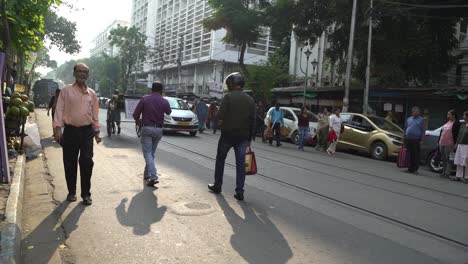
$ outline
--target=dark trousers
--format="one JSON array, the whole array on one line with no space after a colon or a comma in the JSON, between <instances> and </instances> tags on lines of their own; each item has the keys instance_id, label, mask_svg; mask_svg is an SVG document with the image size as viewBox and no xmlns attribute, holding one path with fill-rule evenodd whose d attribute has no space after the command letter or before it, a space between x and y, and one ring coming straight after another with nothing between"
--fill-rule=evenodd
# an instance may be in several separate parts
<instances>
[{"instance_id":1,"label":"dark trousers","mask_svg":"<svg viewBox=\"0 0 468 264\"><path fill-rule=\"evenodd\" d=\"M418 139L407 139L406 138L405 143L410 155L410 164L408 170L411 172L417 172L419 168L420 160L420 140Z\"/></svg>"},{"instance_id":2,"label":"dark trousers","mask_svg":"<svg viewBox=\"0 0 468 264\"><path fill-rule=\"evenodd\" d=\"M239 193L244 193L245 175L245 162L246 150L248 145L248 141L244 140L239 142L232 142L226 138L221 135L218 144L214 177L215 179L214 186L221 188L223 181L225 161L228 153L231 148L234 148L235 153L236 165L236 187L235 191Z\"/></svg>"},{"instance_id":3,"label":"dark trousers","mask_svg":"<svg viewBox=\"0 0 468 264\"><path fill-rule=\"evenodd\" d=\"M212 131L213 129L213 133L216 133L217 129L217 121L218 123L217 117L215 117L210 120Z\"/></svg>"},{"instance_id":4,"label":"dark trousers","mask_svg":"<svg viewBox=\"0 0 468 264\"><path fill-rule=\"evenodd\" d=\"M80 167L81 197L85 198L85 197L90 196L91 180L92 172L94 164L93 161L93 146L94 130L91 125L81 127L77 127L66 125L64 129L62 141L63 155L63 160L65 171L65 175L69 194L76 194L77 170L78 162Z\"/></svg>"},{"instance_id":5,"label":"dark trousers","mask_svg":"<svg viewBox=\"0 0 468 264\"><path fill-rule=\"evenodd\" d=\"M273 127L272 126L274 136L276 140L277 145L279 146L281 142L281 124L277 123L275 123ZM272 144L273 140L273 138L270 138L269 141L270 144Z\"/></svg>"}]
</instances>

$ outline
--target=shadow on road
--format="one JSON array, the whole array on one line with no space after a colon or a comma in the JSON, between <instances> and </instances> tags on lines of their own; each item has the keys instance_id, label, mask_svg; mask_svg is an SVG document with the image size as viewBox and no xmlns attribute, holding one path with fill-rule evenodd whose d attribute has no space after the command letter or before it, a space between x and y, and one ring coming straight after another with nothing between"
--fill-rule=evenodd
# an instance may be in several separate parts
<instances>
[{"instance_id":1,"label":"shadow on road","mask_svg":"<svg viewBox=\"0 0 468 264\"><path fill-rule=\"evenodd\" d=\"M127 198L122 199L120 203L116 208L116 215L120 224L124 226L133 227L133 234L142 236L148 234L151 230L151 225L160 221L163 217L167 209L165 206L158 208L157 202L157 198L154 193L155 188L144 185L143 191L135 195L132 199L128 208L126 208Z\"/></svg>"},{"instance_id":2,"label":"shadow on road","mask_svg":"<svg viewBox=\"0 0 468 264\"><path fill-rule=\"evenodd\" d=\"M23 252L23 263L48 263L61 244L64 244L69 235L79 226L77 224L81 216L85 209L85 206L80 203L76 205L63 221L62 225L60 222L62 216L66 209L71 204L67 201L63 201L56 207L52 213L48 216L26 237L22 240ZM61 228L64 227L65 231Z\"/></svg>"},{"instance_id":3,"label":"shadow on road","mask_svg":"<svg viewBox=\"0 0 468 264\"><path fill-rule=\"evenodd\" d=\"M135 140L139 140L139 138L135 135L134 137L123 135L113 135L109 138L106 134L105 136L101 135L102 139L102 143L105 147L110 148L124 148L128 146L129 145L135 145Z\"/></svg>"},{"instance_id":4,"label":"shadow on road","mask_svg":"<svg viewBox=\"0 0 468 264\"><path fill-rule=\"evenodd\" d=\"M293 255L288 243L284 237L271 220L270 220L265 212L258 211L241 202L240 205L245 215L245 219L241 218L230 206L222 195L217 195L217 200L234 232L230 240L233 248L244 258L246 262L254 264L279 264L286 263Z\"/></svg>"}]
</instances>

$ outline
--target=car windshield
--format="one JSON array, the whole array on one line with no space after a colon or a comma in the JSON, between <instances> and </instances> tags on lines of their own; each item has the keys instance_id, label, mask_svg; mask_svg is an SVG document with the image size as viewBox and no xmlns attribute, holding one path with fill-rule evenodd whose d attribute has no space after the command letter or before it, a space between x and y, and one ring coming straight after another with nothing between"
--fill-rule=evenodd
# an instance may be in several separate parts
<instances>
[{"instance_id":1,"label":"car windshield","mask_svg":"<svg viewBox=\"0 0 468 264\"><path fill-rule=\"evenodd\" d=\"M391 122L390 122L383 118L377 117L368 117L376 126L383 130L394 132L403 132L403 130L399 127Z\"/></svg>"},{"instance_id":2,"label":"car windshield","mask_svg":"<svg viewBox=\"0 0 468 264\"><path fill-rule=\"evenodd\" d=\"M315 114L310 111L307 111L310 123L311 122L317 122L318 120ZM297 116L301 115L301 111L299 110L293 110L294 112Z\"/></svg>"},{"instance_id":3,"label":"car windshield","mask_svg":"<svg viewBox=\"0 0 468 264\"><path fill-rule=\"evenodd\" d=\"M168 101L170 105L171 110L172 109L185 110L189 110L189 106L182 100L175 99L171 98L166 98Z\"/></svg>"}]
</instances>

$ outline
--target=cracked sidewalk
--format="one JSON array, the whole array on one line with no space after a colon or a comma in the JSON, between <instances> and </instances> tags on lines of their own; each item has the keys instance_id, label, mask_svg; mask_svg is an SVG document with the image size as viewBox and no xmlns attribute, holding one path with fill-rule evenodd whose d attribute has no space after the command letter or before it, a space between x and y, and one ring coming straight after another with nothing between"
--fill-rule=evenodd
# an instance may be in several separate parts
<instances>
[{"instance_id":1,"label":"cracked sidewalk","mask_svg":"<svg viewBox=\"0 0 468 264\"><path fill-rule=\"evenodd\" d=\"M27 162L26 169L24 206L22 250L22 257L23 263L75 263L72 255L71 250L66 244L66 240L68 236L64 227L64 221L70 221L69 217L63 220L62 216L68 207L80 206L78 203L70 204L67 202L60 202L54 198L54 186L52 182L52 177L48 171L45 156Z\"/></svg>"}]
</instances>

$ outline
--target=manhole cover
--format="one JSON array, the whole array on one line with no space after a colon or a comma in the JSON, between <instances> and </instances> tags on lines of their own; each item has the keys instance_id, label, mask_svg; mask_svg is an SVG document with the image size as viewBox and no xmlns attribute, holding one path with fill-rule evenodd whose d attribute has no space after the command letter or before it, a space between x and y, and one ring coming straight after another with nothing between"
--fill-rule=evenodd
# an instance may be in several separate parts
<instances>
[{"instance_id":1,"label":"manhole cover","mask_svg":"<svg viewBox=\"0 0 468 264\"><path fill-rule=\"evenodd\" d=\"M180 202L173 204L169 205L168 211L172 213L177 215L188 216L198 216L210 214L216 211L215 210L211 205L210 205L206 203L196 202Z\"/></svg>"},{"instance_id":2,"label":"manhole cover","mask_svg":"<svg viewBox=\"0 0 468 264\"><path fill-rule=\"evenodd\" d=\"M185 208L186 207L190 209L199 210L206 210L211 208L211 206L207 204L203 203L196 202L193 202L185 204Z\"/></svg>"}]
</instances>

